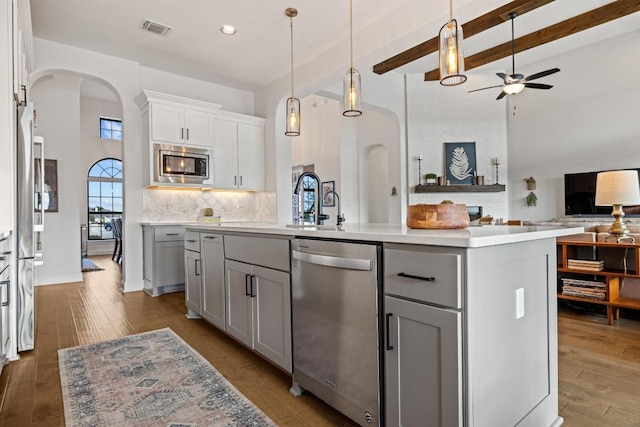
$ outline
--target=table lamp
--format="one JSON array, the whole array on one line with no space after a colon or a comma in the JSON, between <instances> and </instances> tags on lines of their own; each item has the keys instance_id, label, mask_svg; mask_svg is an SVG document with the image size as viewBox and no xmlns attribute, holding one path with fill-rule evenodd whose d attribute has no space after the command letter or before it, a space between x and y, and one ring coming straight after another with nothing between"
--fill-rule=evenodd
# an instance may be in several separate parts
<instances>
[{"instance_id":1,"label":"table lamp","mask_svg":"<svg viewBox=\"0 0 640 427\"><path fill-rule=\"evenodd\" d=\"M613 237L618 242L625 240L635 241L635 239L629 236L629 231L622 219L625 214L622 208L625 205L640 205L640 188L638 172L634 170L620 170L597 173L595 205L600 206L613 206L612 215L615 220L607 232L611 235L606 238Z\"/></svg>"}]
</instances>

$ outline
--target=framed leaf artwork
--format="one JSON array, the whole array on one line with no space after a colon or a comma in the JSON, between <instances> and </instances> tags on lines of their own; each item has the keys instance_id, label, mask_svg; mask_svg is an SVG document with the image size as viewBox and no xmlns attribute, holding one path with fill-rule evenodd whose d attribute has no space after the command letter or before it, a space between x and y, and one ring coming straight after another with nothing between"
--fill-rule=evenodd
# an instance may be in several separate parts
<instances>
[{"instance_id":1,"label":"framed leaf artwork","mask_svg":"<svg viewBox=\"0 0 640 427\"><path fill-rule=\"evenodd\" d=\"M476 159L475 142L448 142L443 144L445 145L445 168L446 180L448 180L450 185L473 185L476 172Z\"/></svg>"}]
</instances>

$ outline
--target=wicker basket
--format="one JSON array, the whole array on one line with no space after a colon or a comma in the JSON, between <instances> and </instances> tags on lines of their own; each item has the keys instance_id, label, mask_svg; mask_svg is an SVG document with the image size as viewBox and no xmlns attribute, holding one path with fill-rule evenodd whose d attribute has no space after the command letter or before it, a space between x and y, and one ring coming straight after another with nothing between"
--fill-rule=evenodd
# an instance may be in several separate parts
<instances>
[{"instance_id":1,"label":"wicker basket","mask_svg":"<svg viewBox=\"0 0 640 427\"><path fill-rule=\"evenodd\" d=\"M406 225L410 228L429 229L458 229L468 227L470 221L467 209L465 204L420 204L416 205L409 205Z\"/></svg>"}]
</instances>

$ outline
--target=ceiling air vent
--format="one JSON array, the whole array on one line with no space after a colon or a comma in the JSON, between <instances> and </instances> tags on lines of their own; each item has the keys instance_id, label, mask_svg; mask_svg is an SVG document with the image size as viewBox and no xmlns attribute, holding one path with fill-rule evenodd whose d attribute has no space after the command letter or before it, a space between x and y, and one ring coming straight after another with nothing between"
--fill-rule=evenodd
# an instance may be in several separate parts
<instances>
[{"instance_id":1,"label":"ceiling air vent","mask_svg":"<svg viewBox=\"0 0 640 427\"><path fill-rule=\"evenodd\" d=\"M145 19L141 24L139 28L146 31L166 37L172 28L166 25L147 19Z\"/></svg>"}]
</instances>

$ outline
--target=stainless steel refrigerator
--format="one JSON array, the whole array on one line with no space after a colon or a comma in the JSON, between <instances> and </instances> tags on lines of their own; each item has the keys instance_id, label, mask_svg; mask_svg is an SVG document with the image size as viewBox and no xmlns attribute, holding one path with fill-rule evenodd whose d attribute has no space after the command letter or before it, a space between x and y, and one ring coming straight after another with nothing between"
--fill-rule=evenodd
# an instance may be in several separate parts
<instances>
[{"instance_id":1,"label":"stainless steel refrigerator","mask_svg":"<svg viewBox=\"0 0 640 427\"><path fill-rule=\"evenodd\" d=\"M17 163L16 196L16 232L17 284L16 288L17 318L16 328L17 332L16 342L18 351L30 350L34 348L34 264L42 260L42 254L37 253L35 245L36 240L36 233L43 230L44 211L35 212L36 203L40 205L38 197L43 186L44 174L44 155L42 142L36 142L34 136L34 109L32 103L26 102L18 107L17 139L16 156ZM39 158L35 159L37 150L40 154Z\"/></svg>"}]
</instances>

